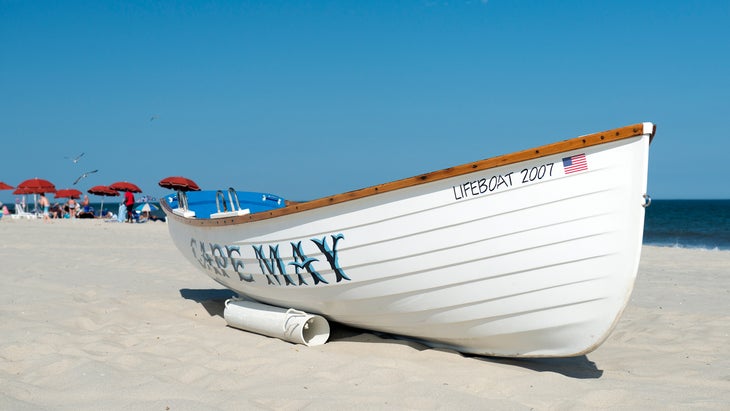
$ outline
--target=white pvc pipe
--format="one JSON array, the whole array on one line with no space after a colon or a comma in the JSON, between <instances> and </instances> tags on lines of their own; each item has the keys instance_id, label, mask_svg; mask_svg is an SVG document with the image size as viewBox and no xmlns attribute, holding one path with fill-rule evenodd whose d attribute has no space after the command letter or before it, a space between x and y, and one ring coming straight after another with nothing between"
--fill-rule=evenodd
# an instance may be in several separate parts
<instances>
[{"instance_id":1,"label":"white pvc pipe","mask_svg":"<svg viewBox=\"0 0 730 411\"><path fill-rule=\"evenodd\" d=\"M322 316L310 314L292 308L287 309L255 302L250 300L230 299L225 302L224 317L229 326L256 333L281 339L285 341L312 346L324 344L329 339L330 329L328 321Z\"/></svg>"}]
</instances>

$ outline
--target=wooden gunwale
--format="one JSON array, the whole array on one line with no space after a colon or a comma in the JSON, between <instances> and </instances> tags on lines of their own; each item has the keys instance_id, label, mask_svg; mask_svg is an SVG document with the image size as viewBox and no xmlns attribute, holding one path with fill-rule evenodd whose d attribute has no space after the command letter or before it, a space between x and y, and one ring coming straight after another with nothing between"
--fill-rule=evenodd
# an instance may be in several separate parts
<instances>
[{"instance_id":1,"label":"wooden gunwale","mask_svg":"<svg viewBox=\"0 0 730 411\"><path fill-rule=\"evenodd\" d=\"M270 211L227 218L211 219L204 219L186 218L173 213L170 206L164 201L160 202L168 217L188 225L199 226L218 226L233 225L273 218L323 207L427 183L457 176L548 156L583 148L599 145L634 137L644 134L644 123L639 123L623 127L591 134L553 143L539 147L481 160L382 184L304 202L291 203L284 207ZM653 139L655 130L650 134Z\"/></svg>"}]
</instances>

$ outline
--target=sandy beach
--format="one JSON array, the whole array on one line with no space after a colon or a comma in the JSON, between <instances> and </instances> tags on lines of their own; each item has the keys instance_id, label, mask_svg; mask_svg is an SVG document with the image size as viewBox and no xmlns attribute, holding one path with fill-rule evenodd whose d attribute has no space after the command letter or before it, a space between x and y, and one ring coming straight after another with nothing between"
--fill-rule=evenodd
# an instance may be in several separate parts
<instances>
[{"instance_id":1,"label":"sandy beach","mask_svg":"<svg viewBox=\"0 0 730 411\"><path fill-rule=\"evenodd\" d=\"M310 348L230 328L222 318L223 300L230 294L185 261L172 243L165 223L126 224L89 220L56 220L47 225L40 220L4 220L0 221L2 271L0 295L0 410L67 409L211 410L448 409L539 409L726 409L730 403L730 252L644 247L637 283L626 311L608 341L587 356L565 359L515 360L465 356L334 324L329 343Z\"/></svg>"}]
</instances>

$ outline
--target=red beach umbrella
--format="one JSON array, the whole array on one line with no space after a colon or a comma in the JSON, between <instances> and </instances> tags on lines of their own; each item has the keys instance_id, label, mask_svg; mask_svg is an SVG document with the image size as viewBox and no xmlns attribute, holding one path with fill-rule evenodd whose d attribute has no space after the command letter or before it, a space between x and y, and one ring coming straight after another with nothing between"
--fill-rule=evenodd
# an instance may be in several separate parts
<instances>
[{"instance_id":1,"label":"red beach umbrella","mask_svg":"<svg viewBox=\"0 0 730 411\"><path fill-rule=\"evenodd\" d=\"M79 199L82 194L82 192L76 189L60 189L62 190L57 190L55 194L55 198L66 198Z\"/></svg>"},{"instance_id":2,"label":"red beach umbrella","mask_svg":"<svg viewBox=\"0 0 730 411\"><path fill-rule=\"evenodd\" d=\"M109 188L110 188L117 191L128 191L134 193L141 193L142 191L138 186L132 183L124 181L120 182L116 182L110 185Z\"/></svg>"},{"instance_id":3,"label":"red beach umbrella","mask_svg":"<svg viewBox=\"0 0 730 411\"><path fill-rule=\"evenodd\" d=\"M36 178L26 180L20 183L17 187L13 194L34 194L55 193L56 189L54 185L47 180ZM34 197L34 204L35 202L35 195ZM37 203L36 206L37 209Z\"/></svg>"},{"instance_id":4,"label":"red beach umbrella","mask_svg":"<svg viewBox=\"0 0 730 411\"><path fill-rule=\"evenodd\" d=\"M200 191L199 187L193 180L179 176L171 176L162 180L158 183L161 187L176 190L178 203L179 208L187 209L188 205L186 191Z\"/></svg>"},{"instance_id":5,"label":"red beach umbrella","mask_svg":"<svg viewBox=\"0 0 730 411\"><path fill-rule=\"evenodd\" d=\"M10 190L15 188L1 181L0 182L0 190Z\"/></svg>"},{"instance_id":6,"label":"red beach umbrella","mask_svg":"<svg viewBox=\"0 0 730 411\"><path fill-rule=\"evenodd\" d=\"M107 186L99 185L98 185L86 190L90 194L104 196L118 196L119 192Z\"/></svg>"},{"instance_id":7,"label":"red beach umbrella","mask_svg":"<svg viewBox=\"0 0 730 411\"><path fill-rule=\"evenodd\" d=\"M107 186L97 185L87 190L88 194L103 196L101 197L108 196L120 196L119 192ZM104 202L102 197L100 212L100 217L103 217L102 212L103 214L103 206Z\"/></svg>"},{"instance_id":8,"label":"red beach umbrella","mask_svg":"<svg viewBox=\"0 0 730 411\"><path fill-rule=\"evenodd\" d=\"M54 185L47 180L37 178L33 178L22 182L18 185L16 190L13 194L32 194L51 193L55 193L56 189Z\"/></svg>"},{"instance_id":9,"label":"red beach umbrella","mask_svg":"<svg viewBox=\"0 0 730 411\"><path fill-rule=\"evenodd\" d=\"M34 194L34 192L33 191L26 188L16 188L12 193L12 194L19 195Z\"/></svg>"},{"instance_id":10,"label":"red beach umbrella","mask_svg":"<svg viewBox=\"0 0 730 411\"><path fill-rule=\"evenodd\" d=\"M184 177L178 176L173 176L162 179L158 184L162 187L178 191L200 191L199 186L192 180Z\"/></svg>"}]
</instances>

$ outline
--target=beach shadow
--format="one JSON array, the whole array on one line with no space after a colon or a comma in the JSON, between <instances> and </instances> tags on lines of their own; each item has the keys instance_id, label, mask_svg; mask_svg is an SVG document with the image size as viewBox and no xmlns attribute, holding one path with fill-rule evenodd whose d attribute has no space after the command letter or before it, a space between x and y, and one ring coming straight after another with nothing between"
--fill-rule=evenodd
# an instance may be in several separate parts
<instances>
[{"instance_id":1,"label":"beach shadow","mask_svg":"<svg viewBox=\"0 0 730 411\"><path fill-rule=\"evenodd\" d=\"M401 336L369 330L354 328L343 324L331 322L331 330L330 341L348 341L372 344L393 344L407 346L417 351L436 350L449 353L478 361L502 364L524 368L539 372L553 372L570 378L583 379L597 379L603 375L603 370L598 369L595 363L589 360L585 355L576 357L560 358L508 358L484 356L461 353L451 349L430 347L416 340Z\"/></svg>"},{"instance_id":2,"label":"beach shadow","mask_svg":"<svg viewBox=\"0 0 730 411\"><path fill-rule=\"evenodd\" d=\"M216 316L223 318L223 314L225 307L225 302L227 299L237 297L237 294L230 290L226 289L180 289L179 291L182 298L195 301L203 306L211 317Z\"/></svg>"},{"instance_id":3,"label":"beach shadow","mask_svg":"<svg viewBox=\"0 0 730 411\"><path fill-rule=\"evenodd\" d=\"M417 350L422 351L431 348L417 342L400 338L394 335L356 328L343 324L328 320L330 327L330 334L329 341L351 341L361 343L380 343L405 345ZM202 305L211 317L216 316L224 318L225 301L230 298L234 298L238 296L235 292L227 289L180 289L179 291L182 298L194 301Z\"/></svg>"},{"instance_id":4,"label":"beach shadow","mask_svg":"<svg viewBox=\"0 0 730 411\"><path fill-rule=\"evenodd\" d=\"M598 369L595 363L589 360L585 355L577 357L561 358L508 358L481 356L461 353L454 350L430 347L416 340L396 335L357 328L329 320L330 326L329 342L346 341L369 344L392 344L406 346L418 351L433 350L445 351L478 361L502 364L525 368L540 372L554 372L571 378L584 379L593 379L600 378L603 374L603 370ZM180 295L185 299L194 301L202 305L211 317L216 316L223 318L226 300L238 296L233 291L226 289L179 289Z\"/></svg>"},{"instance_id":5,"label":"beach shadow","mask_svg":"<svg viewBox=\"0 0 730 411\"><path fill-rule=\"evenodd\" d=\"M542 372L552 372L563 375L567 377L579 379L595 379L600 378L603 374L603 370L598 369L596 364L584 356L561 358L509 358L489 357L471 356L473 358L488 362L503 364L525 368L535 371Z\"/></svg>"},{"instance_id":6,"label":"beach shadow","mask_svg":"<svg viewBox=\"0 0 730 411\"><path fill-rule=\"evenodd\" d=\"M406 346L418 351L433 349L417 341L391 334L370 330L356 328L340 323L330 321L330 341L347 341L359 343L399 345Z\"/></svg>"}]
</instances>

